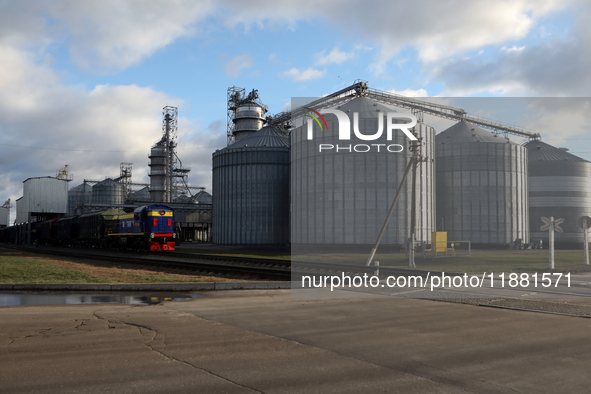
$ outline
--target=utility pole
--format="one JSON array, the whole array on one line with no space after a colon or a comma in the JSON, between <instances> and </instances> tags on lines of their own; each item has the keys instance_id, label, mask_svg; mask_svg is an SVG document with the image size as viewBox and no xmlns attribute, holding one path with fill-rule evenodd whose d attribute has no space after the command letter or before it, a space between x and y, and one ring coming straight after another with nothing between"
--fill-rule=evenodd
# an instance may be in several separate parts
<instances>
[{"instance_id":1,"label":"utility pole","mask_svg":"<svg viewBox=\"0 0 591 394\"><path fill-rule=\"evenodd\" d=\"M414 236L416 225L416 169L421 160L420 151L421 138L411 142L409 149L413 154L409 161L404 175L383 225L375 244L370 254L366 263L366 266L370 266L384 234L390 219L394 211L397 202L404 187L407 178L411 170L413 170L412 195L411 210L411 233L410 237L411 241L411 247L409 255L409 267L416 267L414 263Z\"/></svg>"},{"instance_id":2,"label":"utility pole","mask_svg":"<svg viewBox=\"0 0 591 394\"><path fill-rule=\"evenodd\" d=\"M411 161L413 166L411 202L411 224L409 242L409 268L416 268L415 261L415 244L416 222L416 186L417 168L420 163L421 159L420 154L420 145L421 139L417 139L416 141L412 141L409 149L413 154Z\"/></svg>"}]
</instances>

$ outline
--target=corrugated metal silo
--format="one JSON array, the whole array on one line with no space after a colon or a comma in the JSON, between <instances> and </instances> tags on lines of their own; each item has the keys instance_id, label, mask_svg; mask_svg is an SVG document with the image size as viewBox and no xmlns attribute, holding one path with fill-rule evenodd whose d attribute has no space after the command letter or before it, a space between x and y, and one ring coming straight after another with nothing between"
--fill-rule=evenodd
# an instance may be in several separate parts
<instances>
[{"instance_id":1,"label":"corrugated metal silo","mask_svg":"<svg viewBox=\"0 0 591 394\"><path fill-rule=\"evenodd\" d=\"M92 187L92 203L107 206L113 206L123 204L125 201L125 189L123 185L109 178L108 178L103 181L98 183Z\"/></svg>"},{"instance_id":2,"label":"corrugated metal silo","mask_svg":"<svg viewBox=\"0 0 591 394\"><path fill-rule=\"evenodd\" d=\"M137 202L148 203L152 201L149 187L145 187L141 189L136 191L129 194L129 200L132 202Z\"/></svg>"},{"instance_id":3,"label":"corrugated metal silo","mask_svg":"<svg viewBox=\"0 0 591 394\"><path fill-rule=\"evenodd\" d=\"M17 201L17 223L23 223L27 222L29 213L33 216L48 216L44 214L67 214L68 190L68 181L52 177L39 177L37 178L29 178L23 182L23 197Z\"/></svg>"},{"instance_id":4,"label":"corrugated metal silo","mask_svg":"<svg viewBox=\"0 0 591 394\"><path fill-rule=\"evenodd\" d=\"M565 247L583 246L583 231L578 225L578 219L582 216L591 216L591 163L583 159L569 153L564 149L557 148L540 141L530 141L526 146L529 156L529 198L530 234L532 238L541 239L547 244L549 236L548 231L539 231L542 224L541 217L550 217L566 219L560 226L564 229L562 233L555 232L555 243Z\"/></svg>"},{"instance_id":5,"label":"corrugated metal silo","mask_svg":"<svg viewBox=\"0 0 591 394\"><path fill-rule=\"evenodd\" d=\"M213 153L213 230L212 241L218 244L241 245L284 245L289 243L289 140L286 134L268 125L255 133L245 137L225 148Z\"/></svg>"},{"instance_id":6,"label":"corrugated metal silo","mask_svg":"<svg viewBox=\"0 0 591 394\"><path fill-rule=\"evenodd\" d=\"M398 130L393 131L392 140L388 140L386 131L379 139L369 141L359 139L352 135L349 141L335 139L339 125L335 115L325 114L329 134L314 123L314 140L308 140L306 123L291 132L292 216L292 245L361 245L365 246L374 244L396 194L412 154L409 150L409 138ZM419 122L415 128L415 134L422 138L422 153L426 158L417 171L417 215L415 240L429 242L435 219L434 204L434 128ZM377 134L379 112L385 126L386 114L398 111L363 97L358 97L336 108L346 113L353 122L353 113L358 113L359 132L366 135ZM411 218L411 178L409 177L382 240L381 245L405 245L410 234ZM334 145L338 142L337 148L320 152L320 144ZM388 152L386 147L399 145L402 149L394 147Z\"/></svg>"},{"instance_id":7,"label":"corrugated metal silo","mask_svg":"<svg viewBox=\"0 0 591 394\"><path fill-rule=\"evenodd\" d=\"M165 196L167 177L166 175L167 171L167 154L165 144L162 140L151 148L151 152L149 156L150 160L149 167L150 165L150 186L149 193L153 202L165 202Z\"/></svg>"},{"instance_id":8,"label":"corrugated metal silo","mask_svg":"<svg viewBox=\"0 0 591 394\"><path fill-rule=\"evenodd\" d=\"M448 232L447 239L451 241L470 241L476 244L507 244L518 238L529 243L528 197L527 174L527 152L526 148L467 122L459 122L436 136L437 228Z\"/></svg>"},{"instance_id":9,"label":"corrugated metal silo","mask_svg":"<svg viewBox=\"0 0 591 394\"><path fill-rule=\"evenodd\" d=\"M194 203L206 205L211 205L212 203L212 196L211 194L207 192L202 190L192 197L192 200Z\"/></svg>"},{"instance_id":10,"label":"corrugated metal silo","mask_svg":"<svg viewBox=\"0 0 591 394\"><path fill-rule=\"evenodd\" d=\"M89 212L85 209L81 208L76 208L83 204L92 204L92 186L86 183L84 183L72 188L68 192L68 216L80 215Z\"/></svg>"},{"instance_id":11,"label":"corrugated metal silo","mask_svg":"<svg viewBox=\"0 0 591 394\"><path fill-rule=\"evenodd\" d=\"M10 211L9 209L4 207L0 207L0 228L7 227L9 224L9 215Z\"/></svg>"}]
</instances>

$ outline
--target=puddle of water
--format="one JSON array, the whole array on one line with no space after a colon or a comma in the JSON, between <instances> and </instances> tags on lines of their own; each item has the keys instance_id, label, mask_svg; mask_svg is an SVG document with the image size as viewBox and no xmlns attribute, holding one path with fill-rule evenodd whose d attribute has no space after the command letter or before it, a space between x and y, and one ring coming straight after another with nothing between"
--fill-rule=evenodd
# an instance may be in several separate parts
<instances>
[{"instance_id":1,"label":"puddle of water","mask_svg":"<svg viewBox=\"0 0 591 394\"><path fill-rule=\"evenodd\" d=\"M155 294L148 294L110 293L106 294L92 293L83 294L77 293L52 293L44 292L40 293L30 292L25 293L0 293L0 307L5 306L38 305L68 305L91 304L114 304L137 305L151 305L160 303L164 301L175 302L186 301L202 297L202 295L196 294L177 293Z\"/></svg>"}]
</instances>

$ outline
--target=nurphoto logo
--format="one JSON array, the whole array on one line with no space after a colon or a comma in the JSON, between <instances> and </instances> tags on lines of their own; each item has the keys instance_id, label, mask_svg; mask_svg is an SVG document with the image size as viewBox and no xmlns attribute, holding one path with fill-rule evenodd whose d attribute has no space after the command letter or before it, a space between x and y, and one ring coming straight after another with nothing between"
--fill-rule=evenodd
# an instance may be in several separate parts
<instances>
[{"instance_id":1,"label":"nurphoto logo","mask_svg":"<svg viewBox=\"0 0 591 394\"><path fill-rule=\"evenodd\" d=\"M387 140L391 142L394 130L400 130L412 141L416 141L417 137L409 130L417 124L417 119L414 115L410 114L391 112L386 113L386 127L384 128L384 112L377 112L378 128L374 134L363 134L359 129L359 114L353 111L353 132L355 137L363 141L374 141L381 138L385 128ZM332 114L336 116L338 121L338 139L341 141L351 140L351 120L345 112L335 109L321 109L320 112L306 107L304 108L309 111L307 114L307 140L314 140L313 122L317 123L321 131L328 132L328 127L326 121L322 114ZM344 145L324 144L319 144L319 152L334 150L333 151L338 152L342 151L364 153L371 151L375 151L380 152L383 147L385 151L393 153L401 152L405 148L399 144L368 144ZM401 122L410 120L410 122L403 123Z\"/></svg>"}]
</instances>

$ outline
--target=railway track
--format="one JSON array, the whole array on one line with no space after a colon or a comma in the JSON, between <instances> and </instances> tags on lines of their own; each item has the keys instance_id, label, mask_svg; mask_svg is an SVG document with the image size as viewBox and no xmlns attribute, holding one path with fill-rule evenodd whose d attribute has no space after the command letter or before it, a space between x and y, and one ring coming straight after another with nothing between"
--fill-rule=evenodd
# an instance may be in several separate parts
<instances>
[{"instance_id":1,"label":"railway track","mask_svg":"<svg viewBox=\"0 0 591 394\"><path fill-rule=\"evenodd\" d=\"M116 262L168 268L188 270L207 275L240 275L258 279L287 280L298 278L302 275L331 275L344 273L348 275L375 275L375 268L362 265L355 265L287 260L266 258L257 258L237 256L190 253L140 254L124 251L113 252L102 250L50 248L46 247L36 248L1 245L8 248L42 254L66 257ZM380 277L391 276L426 276L428 271L402 268L380 267L379 272ZM452 273L445 273L449 275L461 275ZM431 271L432 275L437 273Z\"/></svg>"},{"instance_id":2,"label":"railway track","mask_svg":"<svg viewBox=\"0 0 591 394\"><path fill-rule=\"evenodd\" d=\"M291 280L290 262L279 260L282 264L259 261L252 259L242 261L229 257L225 263L221 258L214 259L209 258L203 259L194 258L190 261L184 256L177 257L169 254L165 255L139 255L131 253L112 253L107 251L71 250L43 248L13 247L1 245L6 248L41 254L80 259L96 260L156 267L160 267L192 271L197 274L208 275L238 275L252 279Z\"/></svg>"}]
</instances>

